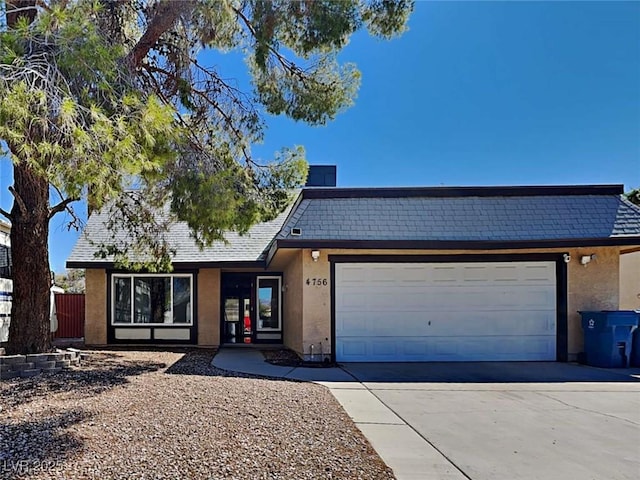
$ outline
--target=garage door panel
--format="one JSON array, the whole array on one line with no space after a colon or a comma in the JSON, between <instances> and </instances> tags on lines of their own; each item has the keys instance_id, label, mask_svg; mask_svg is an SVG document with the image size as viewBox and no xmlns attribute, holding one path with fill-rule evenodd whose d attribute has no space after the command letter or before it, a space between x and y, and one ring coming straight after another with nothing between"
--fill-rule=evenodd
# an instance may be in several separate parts
<instances>
[{"instance_id":1,"label":"garage door panel","mask_svg":"<svg viewBox=\"0 0 640 480\"><path fill-rule=\"evenodd\" d=\"M397 357L399 353L398 350L398 341L389 341L384 338L382 338L377 341L371 342L371 351L372 355L379 358L382 357Z\"/></svg>"},{"instance_id":2,"label":"garage door panel","mask_svg":"<svg viewBox=\"0 0 640 480\"><path fill-rule=\"evenodd\" d=\"M499 335L508 332L512 335L535 335L540 333L552 335L556 332L555 311L493 311L477 312L472 314L465 312L435 312L406 311L402 312L390 312L381 319L379 314L372 312L345 312L336 320L336 336L360 336L364 338L369 337L407 335L415 336L488 335Z\"/></svg>"},{"instance_id":3,"label":"garage door panel","mask_svg":"<svg viewBox=\"0 0 640 480\"><path fill-rule=\"evenodd\" d=\"M362 335L362 332L366 332L370 331L371 326L367 325L367 320L371 316L364 313L346 312L336 319L336 335L343 337ZM371 322L375 324L376 322Z\"/></svg>"},{"instance_id":4,"label":"garage door panel","mask_svg":"<svg viewBox=\"0 0 640 480\"><path fill-rule=\"evenodd\" d=\"M367 349L368 342L358 339L352 339L346 338L339 344L339 350L342 358L354 358L363 359L369 357ZM363 360L350 360L353 361L365 361Z\"/></svg>"},{"instance_id":5,"label":"garage door panel","mask_svg":"<svg viewBox=\"0 0 640 480\"><path fill-rule=\"evenodd\" d=\"M410 338L403 341L398 341L399 345L402 350L402 355L406 358L423 358L429 354L429 344L419 338Z\"/></svg>"},{"instance_id":6,"label":"garage door panel","mask_svg":"<svg viewBox=\"0 0 640 480\"><path fill-rule=\"evenodd\" d=\"M543 263L526 264L522 272L521 280L530 284L533 283L544 283L551 282L555 283L555 264L551 262Z\"/></svg>"},{"instance_id":7,"label":"garage door panel","mask_svg":"<svg viewBox=\"0 0 640 480\"><path fill-rule=\"evenodd\" d=\"M423 361L470 360L555 360L556 308L555 262L493 262L484 264L386 264L382 267L376 264L337 264L335 270L336 354L339 361Z\"/></svg>"},{"instance_id":8,"label":"garage door panel","mask_svg":"<svg viewBox=\"0 0 640 480\"><path fill-rule=\"evenodd\" d=\"M375 290L370 287L348 287L336 294L336 308L341 311L357 310L414 311L418 309L427 311L458 310L492 310L498 307L510 307L514 309L531 308L537 308L541 305L545 305L551 308L555 305L555 286L540 286L524 287L520 285L488 286L481 287L476 285L464 287L456 286L440 286L434 287L422 286L400 287L393 285L376 291L374 296L371 292Z\"/></svg>"},{"instance_id":9,"label":"garage door panel","mask_svg":"<svg viewBox=\"0 0 640 480\"><path fill-rule=\"evenodd\" d=\"M462 337L455 339L448 337L398 337L378 338L368 341L346 339L338 345L336 353L341 362L378 362L447 361L487 361L487 350L491 351L491 361L538 361L541 356L555 358L555 337L549 336L541 336L524 340L517 337L492 336L488 337Z\"/></svg>"}]
</instances>

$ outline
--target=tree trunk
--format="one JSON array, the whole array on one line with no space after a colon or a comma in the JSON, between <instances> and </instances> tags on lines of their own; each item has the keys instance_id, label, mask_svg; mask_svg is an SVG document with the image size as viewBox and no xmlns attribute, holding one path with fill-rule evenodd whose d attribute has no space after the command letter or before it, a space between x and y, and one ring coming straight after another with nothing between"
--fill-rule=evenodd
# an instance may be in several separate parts
<instances>
[{"instance_id":1,"label":"tree trunk","mask_svg":"<svg viewBox=\"0 0 640 480\"><path fill-rule=\"evenodd\" d=\"M15 26L20 17L25 17L29 23L33 22L37 14L36 4L36 0L6 0L6 15L7 25L11 27Z\"/></svg>"},{"instance_id":2,"label":"tree trunk","mask_svg":"<svg viewBox=\"0 0 640 480\"><path fill-rule=\"evenodd\" d=\"M180 15L187 14L193 10L195 3L193 0L184 0L180 1L164 0L156 6L155 14L148 25L147 29L127 56L126 61L130 68L135 69L139 67L142 61L161 36L174 25Z\"/></svg>"},{"instance_id":3,"label":"tree trunk","mask_svg":"<svg viewBox=\"0 0 640 480\"><path fill-rule=\"evenodd\" d=\"M14 183L12 192L15 198L11 212L11 231L10 236L12 252L13 294L7 353L12 354L41 353L51 350L50 331L50 288L51 284L48 255L49 201L47 180L37 175L26 163L14 163ZM6 21L9 28L14 28L20 17L25 17L28 23L33 22L37 14L36 0L6 0Z\"/></svg>"},{"instance_id":4,"label":"tree trunk","mask_svg":"<svg viewBox=\"0 0 640 480\"><path fill-rule=\"evenodd\" d=\"M49 199L48 182L34 172L24 163L14 164L14 190L17 196L11 211L11 242L13 265L13 294L7 353L12 354L43 353L51 350L50 331L50 292L51 282L48 255L49 209Z\"/></svg>"}]
</instances>

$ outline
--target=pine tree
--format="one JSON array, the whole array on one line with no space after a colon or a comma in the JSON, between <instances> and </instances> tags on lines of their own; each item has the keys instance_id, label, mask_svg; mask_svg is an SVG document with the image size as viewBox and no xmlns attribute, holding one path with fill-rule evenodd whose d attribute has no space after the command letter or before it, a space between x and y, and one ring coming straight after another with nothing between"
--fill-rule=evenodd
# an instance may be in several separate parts
<instances>
[{"instance_id":1,"label":"pine tree","mask_svg":"<svg viewBox=\"0 0 640 480\"><path fill-rule=\"evenodd\" d=\"M223 238L225 230L246 231L253 223L274 218L289 202L290 189L304 181L307 169L302 148L284 148L269 165L259 165L251 155L251 145L262 140L264 133L263 113L280 114L315 125L324 124L353 103L361 78L354 64L339 65L336 56L354 32L364 28L377 37L390 38L402 32L414 5L410 0L4 0L4 23L0 23L0 137L14 166L13 206L10 212L1 211L12 223L11 238L14 262L12 319L7 352L31 353L49 350L48 317L50 276L47 245L49 222L53 215L66 210L74 220L73 202L84 198L91 210L108 208L112 215L111 227L125 228L132 233L130 245L101 244L98 251L132 268L169 270L171 251L162 234L167 224L157 221L154 212L169 204L169 219L187 221L197 241L204 245ZM244 54L255 92L242 92L214 66L203 64L199 55L204 50ZM148 257L141 265L130 261L142 250ZM59 199L51 206L50 197Z\"/></svg>"}]
</instances>

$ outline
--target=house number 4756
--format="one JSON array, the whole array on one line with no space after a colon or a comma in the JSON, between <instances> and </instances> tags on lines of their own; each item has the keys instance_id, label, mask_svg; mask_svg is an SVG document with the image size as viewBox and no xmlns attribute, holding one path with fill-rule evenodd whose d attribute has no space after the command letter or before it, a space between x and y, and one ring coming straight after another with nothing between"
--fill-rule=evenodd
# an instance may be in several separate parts
<instances>
[{"instance_id":1,"label":"house number 4756","mask_svg":"<svg viewBox=\"0 0 640 480\"><path fill-rule=\"evenodd\" d=\"M306 284L312 286L327 286L328 282L326 278L307 278L306 280Z\"/></svg>"}]
</instances>

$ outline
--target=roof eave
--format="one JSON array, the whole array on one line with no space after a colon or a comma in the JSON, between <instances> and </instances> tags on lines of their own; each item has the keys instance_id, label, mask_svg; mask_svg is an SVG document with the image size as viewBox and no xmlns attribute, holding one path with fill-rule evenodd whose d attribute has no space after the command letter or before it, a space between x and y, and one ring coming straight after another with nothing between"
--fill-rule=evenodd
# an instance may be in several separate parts
<instances>
[{"instance_id":1,"label":"roof eave","mask_svg":"<svg viewBox=\"0 0 640 480\"><path fill-rule=\"evenodd\" d=\"M570 239L507 240L473 240L469 241L449 240L337 240L315 239L282 239L276 240L275 248L328 248L361 249L440 250L486 250L509 249L552 248L577 247L621 246L640 245L640 236L628 236L624 237L592 238Z\"/></svg>"},{"instance_id":2,"label":"roof eave","mask_svg":"<svg viewBox=\"0 0 640 480\"><path fill-rule=\"evenodd\" d=\"M250 261L213 261L191 262L176 262L172 263L174 270L195 270L205 268L247 268L264 269L267 267L265 259ZM66 268L85 269L94 269L117 270L118 268L114 261L66 261Z\"/></svg>"},{"instance_id":3,"label":"roof eave","mask_svg":"<svg viewBox=\"0 0 640 480\"><path fill-rule=\"evenodd\" d=\"M601 184L597 185L557 185L509 186L455 187L375 187L369 188L355 187L351 188L333 187L316 187L302 189L302 199L358 198L400 198L423 197L439 198L480 197L542 196L557 195L567 196L586 195L620 195L624 193L624 186L620 184Z\"/></svg>"}]
</instances>

